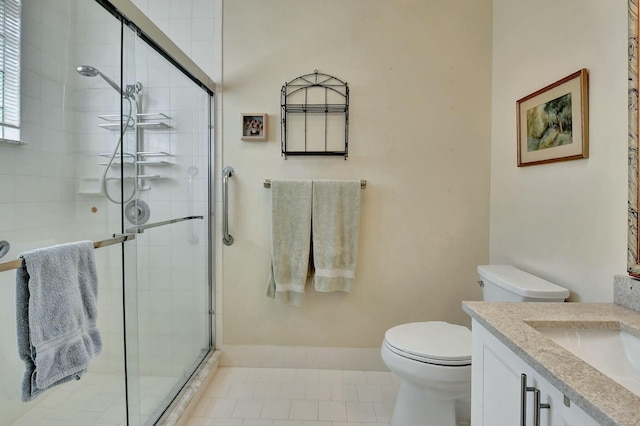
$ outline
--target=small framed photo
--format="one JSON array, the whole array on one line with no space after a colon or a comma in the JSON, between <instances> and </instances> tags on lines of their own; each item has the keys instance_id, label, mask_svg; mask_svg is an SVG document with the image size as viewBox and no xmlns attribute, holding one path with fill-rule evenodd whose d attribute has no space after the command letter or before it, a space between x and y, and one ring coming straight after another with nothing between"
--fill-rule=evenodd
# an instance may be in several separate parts
<instances>
[{"instance_id":1,"label":"small framed photo","mask_svg":"<svg viewBox=\"0 0 640 426\"><path fill-rule=\"evenodd\" d=\"M242 135L241 139L247 141L262 141L266 140L267 132L267 113L242 113Z\"/></svg>"},{"instance_id":2,"label":"small framed photo","mask_svg":"<svg viewBox=\"0 0 640 426\"><path fill-rule=\"evenodd\" d=\"M582 69L517 101L517 137L518 143L517 150L518 156L517 163L518 167L562 161L588 158L588 74L586 69Z\"/></svg>"}]
</instances>

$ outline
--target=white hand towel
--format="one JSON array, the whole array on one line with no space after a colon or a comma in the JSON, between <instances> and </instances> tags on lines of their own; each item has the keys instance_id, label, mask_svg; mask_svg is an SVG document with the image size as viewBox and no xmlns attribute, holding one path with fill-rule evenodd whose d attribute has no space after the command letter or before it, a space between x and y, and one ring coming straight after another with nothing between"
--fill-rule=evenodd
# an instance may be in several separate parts
<instances>
[{"instance_id":1,"label":"white hand towel","mask_svg":"<svg viewBox=\"0 0 640 426\"><path fill-rule=\"evenodd\" d=\"M272 180L271 185L272 207L272 262L271 274L267 291L267 296L275 299L277 303L301 306L308 274L310 246L312 181L284 181Z\"/></svg>"},{"instance_id":2,"label":"white hand towel","mask_svg":"<svg viewBox=\"0 0 640 426\"><path fill-rule=\"evenodd\" d=\"M79 379L95 356L100 353L102 346L100 335L96 325L97 315L97 275L94 256L94 249L92 241L83 241L29 251L21 254L23 265L16 273L17 337L19 355L25 363L25 373L22 386L22 401L30 401L47 389L74 379Z\"/></svg>"},{"instance_id":3,"label":"white hand towel","mask_svg":"<svg viewBox=\"0 0 640 426\"><path fill-rule=\"evenodd\" d=\"M325 292L342 291L347 293L351 292L355 276L357 259L361 186L359 181L313 181L312 227L313 261L315 269L314 286L317 291Z\"/></svg>"}]
</instances>

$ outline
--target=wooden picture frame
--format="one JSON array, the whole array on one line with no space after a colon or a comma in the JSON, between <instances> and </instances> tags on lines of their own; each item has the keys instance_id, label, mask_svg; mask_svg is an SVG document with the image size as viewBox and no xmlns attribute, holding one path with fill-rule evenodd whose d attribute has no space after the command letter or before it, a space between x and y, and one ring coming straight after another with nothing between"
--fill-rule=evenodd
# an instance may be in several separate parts
<instances>
[{"instance_id":1,"label":"wooden picture frame","mask_svg":"<svg viewBox=\"0 0 640 426\"><path fill-rule=\"evenodd\" d=\"M267 137L268 117L266 113L242 113L242 134L241 139L245 141L265 141Z\"/></svg>"},{"instance_id":2,"label":"wooden picture frame","mask_svg":"<svg viewBox=\"0 0 640 426\"><path fill-rule=\"evenodd\" d=\"M588 158L588 73L586 69L582 69L517 101L517 163L518 167L554 162Z\"/></svg>"}]
</instances>

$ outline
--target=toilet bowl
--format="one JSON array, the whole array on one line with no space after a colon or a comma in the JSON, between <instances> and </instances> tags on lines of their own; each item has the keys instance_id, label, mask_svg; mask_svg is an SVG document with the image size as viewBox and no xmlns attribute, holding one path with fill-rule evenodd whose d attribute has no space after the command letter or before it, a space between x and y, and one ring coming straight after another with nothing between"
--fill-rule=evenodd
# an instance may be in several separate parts
<instances>
[{"instance_id":1,"label":"toilet bowl","mask_svg":"<svg viewBox=\"0 0 640 426\"><path fill-rule=\"evenodd\" d=\"M388 368L400 378L400 387L391 423L393 425L455 426L456 417L456 401L469 397L471 382L471 332L465 327L437 321L403 324L387 330L381 349L381 356Z\"/></svg>"},{"instance_id":2,"label":"toilet bowl","mask_svg":"<svg viewBox=\"0 0 640 426\"><path fill-rule=\"evenodd\" d=\"M387 330L381 348L381 356L384 363L401 381L391 420L391 426L455 426L470 419L471 362L471 331L465 327L440 321L430 321L402 324ZM533 301L562 302L569 296L568 290L508 265L484 265L478 267L484 300L523 302Z\"/></svg>"}]
</instances>

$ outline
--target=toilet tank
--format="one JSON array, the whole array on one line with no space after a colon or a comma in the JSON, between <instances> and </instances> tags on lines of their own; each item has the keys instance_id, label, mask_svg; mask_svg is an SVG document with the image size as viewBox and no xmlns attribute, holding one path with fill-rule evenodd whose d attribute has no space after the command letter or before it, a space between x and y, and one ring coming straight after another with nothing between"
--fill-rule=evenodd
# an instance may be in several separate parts
<instances>
[{"instance_id":1,"label":"toilet tank","mask_svg":"<svg viewBox=\"0 0 640 426\"><path fill-rule=\"evenodd\" d=\"M535 276L509 265L479 265L477 270L480 277L483 294L483 300L497 302L563 302L569 295L569 291L562 287Z\"/></svg>"}]
</instances>

